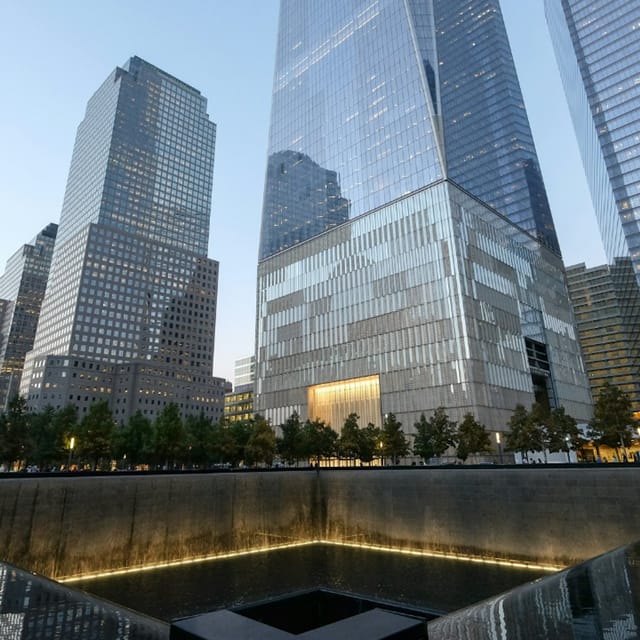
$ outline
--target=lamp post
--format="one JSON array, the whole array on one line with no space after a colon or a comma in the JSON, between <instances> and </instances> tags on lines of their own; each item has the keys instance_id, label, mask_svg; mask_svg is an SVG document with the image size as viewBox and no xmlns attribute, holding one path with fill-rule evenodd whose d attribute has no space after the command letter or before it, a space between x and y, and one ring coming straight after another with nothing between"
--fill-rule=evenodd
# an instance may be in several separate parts
<instances>
[{"instance_id":1,"label":"lamp post","mask_svg":"<svg viewBox=\"0 0 640 640\"><path fill-rule=\"evenodd\" d=\"M75 445L75 437L71 436L69 443L69 453L68 458L67 471L70 471L70 468L73 450Z\"/></svg>"},{"instance_id":2,"label":"lamp post","mask_svg":"<svg viewBox=\"0 0 640 640\"><path fill-rule=\"evenodd\" d=\"M380 466L384 466L384 461L383 448L384 446L382 441L381 439L378 443L379 450L380 454Z\"/></svg>"},{"instance_id":3,"label":"lamp post","mask_svg":"<svg viewBox=\"0 0 640 640\"><path fill-rule=\"evenodd\" d=\"M565 440L567 451L567 459L569 463L571 462L570 453L570 445L569 447L570 441L570 436L568 435L565 436Z\"/></svg>"},{"instance_id":4,"label":"lamp post","mask_svg":"<svg viewBox=\"0 0 640 640\"><path fill-rule=\"evenodd\" d=\"M500 432L495 432L496 443L498 447L500 464L503 464L503 456L502 451L501 436Z\"/></svg>"}]
</instances>

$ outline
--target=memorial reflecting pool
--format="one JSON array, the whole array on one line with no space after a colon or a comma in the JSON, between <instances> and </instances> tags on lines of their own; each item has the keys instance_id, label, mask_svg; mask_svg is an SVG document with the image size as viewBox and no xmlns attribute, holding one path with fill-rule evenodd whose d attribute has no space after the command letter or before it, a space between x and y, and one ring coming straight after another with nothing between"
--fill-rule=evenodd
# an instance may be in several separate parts
<instances>
[{"instance_id":1,"label":"memorial reflecting pool","mask_svg":"<svg viewBox=\"0 0 640 640\"><path fill-rule=\"evenodd\" d=\"M433 557L406 555L399 553L326 544L314 544L212 560L196 564L183 565L74 582L71 586L166 621L222 608L227 608L279 596L300 590L322 587L400 603L437 614L450 612L549 574L541 569L512 567Z\"/></svg>"}]
</instances>

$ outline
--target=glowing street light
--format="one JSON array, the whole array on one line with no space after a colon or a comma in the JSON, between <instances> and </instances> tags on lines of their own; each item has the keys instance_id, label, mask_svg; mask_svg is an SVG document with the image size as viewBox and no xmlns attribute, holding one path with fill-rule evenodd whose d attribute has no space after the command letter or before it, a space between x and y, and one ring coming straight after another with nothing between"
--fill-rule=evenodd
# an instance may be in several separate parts
<instances>
[{"instance_id":1,"label":"glowing street light","mask_svg":"<svg viewBox=\"0 0 640 640\"><path fill-rule=\"evenodd\" d=\"M71 462L73 450L75 445L75 437L73 436L72 435L69 441L69 453L68 458L67 471L70 471Z\"/></svg>"}]
</instances>

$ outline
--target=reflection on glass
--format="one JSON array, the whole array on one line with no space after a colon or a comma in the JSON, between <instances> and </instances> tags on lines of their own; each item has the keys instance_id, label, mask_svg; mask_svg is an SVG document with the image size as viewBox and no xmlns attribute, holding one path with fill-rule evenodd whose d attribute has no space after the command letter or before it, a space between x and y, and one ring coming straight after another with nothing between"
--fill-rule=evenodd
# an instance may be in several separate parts
<instances>
[{"instance_id":1,"label":"reflection on glass","mask_svg":"<svg viewBox=\"0 0 640 640\"><path fill-rule=\"evenodd\" d=\"M342 197L337 173L323 168L303 153L292 151L283 151L269 156L264 202L264 220L262 229L261 252L262 258L294 245L348 220L349 216L349 201Z\"/></svg>"},{"instance_id":2,"label":"reflection on glass","mask_svg":"<svg viewBox=\"0 0 640 640\"><path fill-rule=\"evenodd\" d=\"M275 71L260 254L261 259L323 231L330 226L314 218L329 215L316 176L306 180L302 169L293 176L283 177L282 157L294 159L298 153L339 177L341 196L349 201L349 217L357 217L447 176L559 253L559 248L499 5L497 0L282 0Z\"/></svg>"}]
</instances>

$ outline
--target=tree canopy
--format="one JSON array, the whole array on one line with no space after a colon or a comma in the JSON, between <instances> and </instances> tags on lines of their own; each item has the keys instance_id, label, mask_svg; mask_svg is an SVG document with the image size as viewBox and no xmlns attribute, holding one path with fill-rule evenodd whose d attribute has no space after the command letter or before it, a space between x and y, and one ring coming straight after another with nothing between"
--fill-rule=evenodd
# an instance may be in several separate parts
<instances>
[{"instance_id":1,"label":"tree canopy","mask_svg":"<svg viewBox=\"0 0 640 640\"><path fill-rule=\"evenodd\" d=\"M383 454L392 460L392 464L398 464L400 458L406 456L410 453L411 449L410 445L402 429L402 423L398 421L394 413L389 413L385 415L381 433L381 437Z\"/></svg>"},{"instance_id":2,"label":"tree canopy","mask_svg":"<svg viewBox=\"0 0 640 640\"><path fill-rule=\"evenodd\" d=\"M107 469L111 457L115 423L110 409L106 400L100 400L91 404L87 413L82 419L78 428L78 455L90 461L92 469L100 469L102 464Z\"/></svg>"},{"instance_id":3,"label":"tree canopy","mask_svg":"<svg viewBox=\"0 0 640 640\"><path fill-rule=\"evenodd\" d=\"M637 424L633 416L630 396L618 387L607 382L602 387L595 402L593 418L589 428L589 435L597 446L605 445L615 449L625 449L631 445L633 434L633 430Z\"/></svg>"},{"instance_id":4,"label":"tree canopy","mask_svg":"<svg viewBox=\"0 0 640 640\"><path fill-rule=\"evenodd\" d=\"M335 455L338 435L330 426L320 419L305 421L303 428L303 438L305 445L305 453L308 458L315 459L317 465L322 458L329 458Z\"/></svg>"},{"instance_id":5,"label":"tree canopy","mask_svg":"<svg viewBox=\"0 0 640 640\"><path fill-rule=\"evenodd\" d=\"M413 450L415 454L419 455L423 460L428 461L429 459L443 455L449 447L455 446L456 440L456 423L449 420L446 410L442 407L438 407L434 412L432 416L427 420L424 413L422 413L419 420L414 425L415 430Z\"/></svg>"},{"instance_id":6,"label":"tree canopy","mask_svg":"<svg viewBox=\"0 0 640 640\"><path fill-rule=\"evenodd\" d=\"M270 425L263 416L256 414L247 443L245 451L246 457L245 461L250 466L258 464L264 464L269 466L272 464L276 450L276 439L275 434Z\"/></svg>"},{"instance_id":7,"label":"tree canopy","mask_svg":"<svg viewBox=\"0 0 640 640\"><path fill-rule=\"evenodd\" d=\"M492 449L491 440L485 426L477 421L472 413L466 413L461 423L458 425L456 437L457 443L456 454L459 459L465 462L470 454L489 453Z\"/></svg>"},{"instance_id":8,"label":"tree canopy","mask_svg":"<svg viewBox=\"0 0 640 640\"><path fill-rule=\"evenodd\" d=\"M298 413L294 412L280 427L282 435L277 441L277 451L281 458L291 466L304 456L305 450L303 439L303 432L302 425Z\"/></svg>"}]
</instances>

